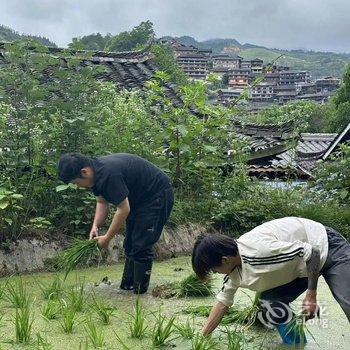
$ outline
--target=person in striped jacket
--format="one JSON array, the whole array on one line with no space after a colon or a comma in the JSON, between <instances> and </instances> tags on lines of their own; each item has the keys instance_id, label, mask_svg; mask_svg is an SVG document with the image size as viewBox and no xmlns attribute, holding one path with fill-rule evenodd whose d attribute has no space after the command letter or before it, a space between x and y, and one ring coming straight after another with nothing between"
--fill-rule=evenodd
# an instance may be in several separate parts
<instances>
[{"instance_id":1,"label":"person in striped jacket","mask_svg":"<svg viewBox=\"0 0 350 350\"><path fill-rule=\"evenodd\" d=\"M306 291L303 301L303 311L308 319L313 318L317 312L317 289L318 279L321 274L329 286L333 295L350 321L350 246L348 242L340 233L317 222L307 219L296 217L286 217L267 222L260 225L236 239L220 234L200 236L195 243L192 258L192 265L195 272L200 279L204 279L212 272L220 273L225 275L222 288L217 295L217 299L205 324L203 331L204 335L210 334L219 324L221 320L233 303L234 296L238 288L246 288L260 293L260 299L265 307L265 312L262 319L270 325L276 326L289 322L292 313L288 305ZM281 306L286 312L281 312Z\"/></svg>"}]
</instances>

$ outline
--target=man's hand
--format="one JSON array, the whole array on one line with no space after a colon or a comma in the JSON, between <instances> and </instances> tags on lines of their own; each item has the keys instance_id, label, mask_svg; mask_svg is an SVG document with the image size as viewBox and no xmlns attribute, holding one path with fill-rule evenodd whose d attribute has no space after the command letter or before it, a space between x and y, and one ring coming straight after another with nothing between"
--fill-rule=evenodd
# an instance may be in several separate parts
<instances>
[{"instance_id":1,"label":"man's hand","mask_svg":"<svg viewBox=\"0 0 350 350\"><path fill-rule=\"evenodd\" d=\"M304 298L302 306L303 310L303 314L307 315L306 316L306 320L314 318L318 310L316 294L316 291L312 290L307 290L305 298Z\"/></svg>"},{"instance_id":2,"label":"man's hand","mask_svg":"<svg viewBox=\"0 0 350 350\"><path fill-rule=\"evenodd\" d=\"M107 248L110 241L110 238L106 235L101 235L103 236L94 237L94 239L98 241L98 244L100 248Z\"/></svg>"},{"instance_id":3,"label":"man's hand","mask_svg":"<svg viewBox=\"0 0 350 350\"><path fill-rule=\"evenodd\" d=\"M98 232L99 230L97 226L93 225L90 232L89 237L90 240L95 239L93 238L98 237Z\"/></svg>"}]
</instances>

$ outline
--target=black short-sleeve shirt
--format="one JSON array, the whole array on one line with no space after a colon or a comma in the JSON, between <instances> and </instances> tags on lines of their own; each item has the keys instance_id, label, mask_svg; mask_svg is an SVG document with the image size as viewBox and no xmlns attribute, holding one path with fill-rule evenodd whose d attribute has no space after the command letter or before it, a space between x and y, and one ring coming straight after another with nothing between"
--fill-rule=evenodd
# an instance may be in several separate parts
<instances>
[{"instance_id":1,"label":"black short-sleeve shirt","mask_svg":"<svg viewBox=\"0 0 350 350\"><path fill-rule=\"evenodd\" d=\"M95 196L101 196L110 203L116 205L120 204L128 196L131 210L135 209L145 204L153 198L160 194L164 189L171 186L169 178L157 167L148 161L135 155L123 153L114 154L100 157L93 160L94 179L94 186L91 188Z\"/></svg>"}]
</instances>

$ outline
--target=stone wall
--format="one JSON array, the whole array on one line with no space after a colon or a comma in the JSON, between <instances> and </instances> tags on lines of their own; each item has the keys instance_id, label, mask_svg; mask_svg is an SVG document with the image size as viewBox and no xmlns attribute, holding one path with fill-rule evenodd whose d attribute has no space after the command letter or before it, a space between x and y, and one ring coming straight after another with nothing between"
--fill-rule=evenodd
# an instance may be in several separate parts
<instances>
[{"instance_id":1,"label":"stone wall","mask_svg":"<svg viewBox=\"0 0 350 350\"><path fill-rule=\"evenodd\" d=\"M54 258L57 254L67 243L67 238L64 236L54 238L55 240L45 238L41 239L36 238L32 239L24 239L13 243L5 250L0 249L0 276L4 276L16 273L21 273L39 271L45 271L48 267L47 262ZM196 225L186 225L174 229L168 228L164 230L161 238L155 247L155 251L157 259L165 259L185 254L190 254L197 235L208 232L205 227ZM123 258L123 247L122 249L123 236L119 235L109 246L110 253L107 259L107 264L112 264L117 262Z\"/></svg>"}]
</instances>

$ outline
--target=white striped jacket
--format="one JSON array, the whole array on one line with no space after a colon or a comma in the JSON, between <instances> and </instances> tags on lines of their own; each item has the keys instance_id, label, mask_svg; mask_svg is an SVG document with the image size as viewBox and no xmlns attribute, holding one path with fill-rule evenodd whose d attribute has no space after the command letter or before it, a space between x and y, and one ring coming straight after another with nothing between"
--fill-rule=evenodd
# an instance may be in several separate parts
<instances>
[{"instance_id":1,"label":"white striped jacket","mask_svg":"<svg viewBox=\"0 0 350 350\"><path fill-rule=\"evenodd\" d=\"M321 224L311 220L295 217L287 217L267 222L242 235L237 240L238 249L241 257L241 265L233 270L230 274L225 276L223 286L221 290L217 295L217 299L227 306L231 306L233 303L234 294L239 287L246 288L255 291L262 292L272 288L286 284L299 277L307 277L306 262L310 259L312 248L315 247L320 251L321 267L323 266L326 260L328 252L328 240L325 227Z\"/></svg>"}]
</instances>

